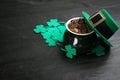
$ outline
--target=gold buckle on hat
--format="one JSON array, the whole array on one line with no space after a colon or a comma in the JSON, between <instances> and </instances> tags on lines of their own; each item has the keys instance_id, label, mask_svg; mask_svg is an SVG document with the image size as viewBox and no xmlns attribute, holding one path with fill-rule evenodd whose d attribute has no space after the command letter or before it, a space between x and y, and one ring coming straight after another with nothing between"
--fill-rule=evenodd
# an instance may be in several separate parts
<instances>
[{"instance_id":1,"label":"gold buckle on hat","mask_svg":"<svg viewBox=\"0 0 120 80\"><path fill-rule=\"evenodd\" d=\"M89 20L94 27L95 27L105 21L105 19L106 19L100 11L98 12L89 18ZM92 19L94 19L96 17L99 16L101 18L96 22L94 23Z\"/></svg>"}]
</instances>

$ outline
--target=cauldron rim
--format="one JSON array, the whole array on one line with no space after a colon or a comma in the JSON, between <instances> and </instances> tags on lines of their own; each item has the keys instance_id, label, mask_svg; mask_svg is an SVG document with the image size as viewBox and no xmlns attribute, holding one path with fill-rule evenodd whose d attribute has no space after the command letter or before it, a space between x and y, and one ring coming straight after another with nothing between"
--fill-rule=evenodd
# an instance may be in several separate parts
<instances>
[{"instance_id":1,"label":"cauldron rim","mask_svg":"<svg viewBox=\"0 0 120 80\"><path fill-rule=\"evenodd\" d=\"M72 31L68 28L68 24L72 21L71 20L82 18L83 20L83 17L74 17L70 19L66 22L66 28L70 33L81 36L84 36L92 34L94 31L92 31L88 33L82 34L76 33Z\"/></svg>"}]
</instances>

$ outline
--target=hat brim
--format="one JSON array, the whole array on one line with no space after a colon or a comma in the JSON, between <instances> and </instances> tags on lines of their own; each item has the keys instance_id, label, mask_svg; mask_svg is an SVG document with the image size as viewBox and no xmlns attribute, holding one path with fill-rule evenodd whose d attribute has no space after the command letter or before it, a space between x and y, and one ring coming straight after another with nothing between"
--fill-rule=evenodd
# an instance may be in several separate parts
<instances>
[{"instance_id":1,"label":"hat brim","mask_svg":"<svg viewBox=\"0 0 120 80\"><path fill-rule=\"evenodd\" d=\"M116 32L118 30L119 26L109 13L104 9L99 10L103 13L102 14L106 17L105 23L108 25L112 32Z\"/></svg>"},{"instance_id":2,"label":"hat brim","mask_svg":"<svg viewBox=\"0 0 120 80\"><path fill-rule=\"evenodd\" d=\"M106 38L93 26L92 25L89 20L90 16L88 13L83 11L82 14L83 17L85 21L91 29L101 37L104 42L110 46L112 46L112 44L106 39L108 38Z\"/></svg>"}]
</instances>

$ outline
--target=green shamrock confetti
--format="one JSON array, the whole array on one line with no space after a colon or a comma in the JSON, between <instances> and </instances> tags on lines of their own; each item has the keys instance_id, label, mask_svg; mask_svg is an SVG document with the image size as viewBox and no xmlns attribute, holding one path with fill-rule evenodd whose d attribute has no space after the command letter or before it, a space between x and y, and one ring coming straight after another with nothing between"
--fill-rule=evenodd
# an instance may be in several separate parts
<instances>
[{"instance_id":1,"label":"green shamrock confetti","mask_svg":"<svg viewBox=\"0 0 120 80\"><path fill-rule=\"evenodd\" d=\"M100 46L98 46L91 51L92 53L96 53L97 56L100 56L105 55L104 48L105 47L103 47L99 45Z\"/></svg>"},{"instance_id":2,"label":"green shamrock confetti","mask_svg":"<svg viewBox=\"0 0 120 80\"><path fill-rule=\"evenodd\" d=\"M48 23L47 21L47 26L41 25L37 25L33 31L36 33L40 33L44 39L45 39L47 44L50 46L56 46L57 42L60 41L58 42L63 42L63 38L65 30L66 30L65 23L66 22L60 22L56 19L51 19Z\"/></svg>"},{"instance_id":3,"label":"green shamrock confetti","mask_svg":"<svg viewBox=\"0 0 120 80\"><path fill-rule=\"evenodd\" d=\"M46 32L47 29L43 26L45 25L37 25L35 29L33 30L35 33Z\"/></svg>"},{"instance_id":4,"label":"green shamrock confetti","mask_svg":"<svg viewBox=\"0 0 120 80\"><path fill-rule=\"evenodd\" d=\"M76 51L76 49L74 47L73 49L71 45L66 45L64 50L62 47L61 50L66 52L66 56L71 59L73 58L73 56L77 54Z\"/></svg>"},{"instance_id":5,"label":"green shamrock confetti","mask_svg":"<svg viewBox=\"0 0 120 80\"><path fill-rule=\"evenodd\" d=\"M50 38L48 38L47 37L46 42L49 46L56 46L56 41Z\"/></svg>"},{"instance_id":6,"label":"green shamrock confetti","mask_svg":"<svg viewBox=\"0 0 120 80\"><path fill-rule=\"evenodd\" d=\"M64 32L65 34L66 28L63 26L58 26L58 28L61 34L60 37L61 35L60 39L61 37L60 41L61 40L60 42L63 42Z\"/></svg>"},{"instance_id":7,"label":"green shamrock confetti","mask_svg":"<svg viewBox=\"0 0 120 80\"><path fill-rule=\"evenodd\" d=\"M48 23L47 21L48 26L52 27L52 26L56 27L56 26L60 25L60 24L57 19L51 19Z\"/></svg>"},{"instance_id":8,"label":"green shamrock confetti","mask_svg":"<svg viewBox=\"0 0 120 80\"><path fill-rule=\"evenodd\" d=\"M44 33L41 33L41 35L42 35L44 39L50 38L51 37L51 33L48 31Z\"/></svg>"},{"instance_id":9,"label":"green shamrock confetti","mask_svg":"<svg viewBox=\"0 0 120 80\"><path fill-rule=\"evenodd\" d=\"M64 33L66 30L65 26L64 28L65 25L62 25L58 26L58 28L61 34L65 34Z\"/></svg>"},{"instance_id":10,"label":"green shamrock confetti","mask_svg":"<svg viewBox=\"0 0 120 80\"><path fill-rule=\"evenodd\" d=\"M52 39L62 42L63 40L63 35L65 34L60 33L60 30L56 27L55 26L54 31L52 34ZM65 27L64 26L64 28L65 28Z\"/></svg>"}]
</instances>

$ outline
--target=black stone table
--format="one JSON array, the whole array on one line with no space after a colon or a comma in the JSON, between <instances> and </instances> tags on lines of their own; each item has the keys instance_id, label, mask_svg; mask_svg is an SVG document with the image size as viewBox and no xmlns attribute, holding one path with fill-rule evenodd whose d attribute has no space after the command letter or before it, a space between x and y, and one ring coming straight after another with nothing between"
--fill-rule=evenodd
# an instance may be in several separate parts
<instances>
[{"instance_id":1,"label":"black stone table","mask_svg":"<svg viewBox=\"0 0 120 80\"><path fill-rule=\"evenodd\" d=\"M48 46L40 35L34 34L33 31L34 27L38 24L44 24L52 18L56 18L61 21L66 21L71 18L78 16L81 16L81 11L86 11L90 14L92 14L102 8L108 9L107 10L118 23L120 26L120 1L118 0L64 0L0 0L0 80L119 80L120 78L120 30L117 31L109 40L113 45L107 55L101 57L91 56L78 56L72 60L66 58L64 54L60 51L59 47L48 47Z\"/></svg>"}]
</instances>

